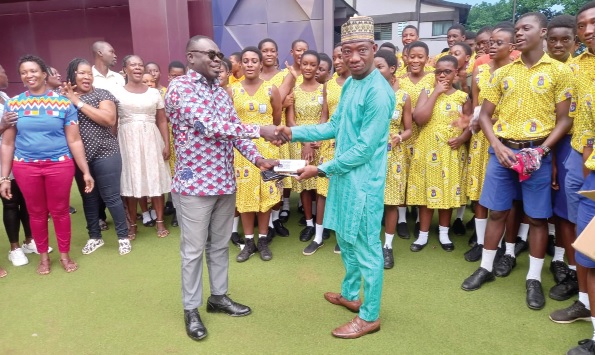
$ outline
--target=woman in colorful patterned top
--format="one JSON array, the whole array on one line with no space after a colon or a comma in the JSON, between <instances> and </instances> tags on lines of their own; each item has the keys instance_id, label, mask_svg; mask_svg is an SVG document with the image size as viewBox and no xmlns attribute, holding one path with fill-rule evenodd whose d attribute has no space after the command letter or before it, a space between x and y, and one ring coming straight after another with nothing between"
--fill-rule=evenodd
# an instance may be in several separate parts
<instances>
[{"instance_id":1,"label":"woman in colorful patterned top","mask_svg":"<svg viewBox=\"0 0 595 355\"><path fill-rule=\"evenodd\" d=\"M78 113L80 132L91 174L97 186L91 193L84 193L84 187L81 170L77 169L75 173L75 179L82 197L85 217L89 234L89 239L82 250L82 254L90 254L96 250L104 244L99 225L99 212L100 201L104 202L110 213L114 222L119 246L119 254L124 255L131 251L124 205L120 196L120 179L122 168L122 163L118 141L114 129L116 124L117 100L109 91L93 87L93 75L90 63L83 59L75 58L70 63L67 69L67 84L63 86L61 92L75 105L80 108Z\"/></svg>"},{"instance_id":2,"label":"woman in colorful patterned top","mask_svg":"<svg viewBox=\"0 0 595 355\"><path fill-rule=\"evenodd\" d=\"M396 102L389 128L388 152L384 203L385 209L385 243L383 247L384 269L391 269L394 265L394 261L392 245L399 215L398 206L405 206L407 178L407 153L402 143L410 137L412 132L412 118L411 101L408 94L399 88L398 82L394 75L397 68L396 57L380 51L375 54L374 62L376 67L389 82L395 91Z\"/></svg>"},{"instance_id":3,"label":"woman in colorful patterned top","mask_svg":"<svg viewBox=\"0 0 595 355\"><path fill-rule=\"evenodd\" d=\"M267 236L269 228L271 209L281 201L281 187L274 181L266 182L262 180L259 169L236 150L234 154L234 162L237 188L236 197L236 208L240 214L245 235L245 246L237 257L237 262L244 262L258 250L262 260L267 261L272 260L272 254L269 250ZM281 118L281 101L277 87L263 80L259 76L262 66L262 53L257 47L246 47L241 54L242 70L244 74L244 80L230 85L228 92L233 101L235 108L242 123L247 124L267 125L272 124L279 125ZM279 148L259 137L259 139L254 141L259 151L265 159L279 159ZM255 215L258 221L258 244L254 244L254 225Z\"/></svg>"},{"instance_id":4,"label":"woman in colorful patterned top","mask_svg":"<svg viewBox=\"0 0 595 355\"><path fill-rule=\"evenodd\" d=\"M464 190L466 153L464 143L472 136L469 129L464 130L453 124L462 114L467 115L471 114L471 102L467 94L455 89L452 85L457 74L458 62L455 57L448 55L438 59L435 73L436 83L434 89L422 92L413 115L415 122L422 127L415 147L408 180L407 200L410 204L420 206L420 233L410 249L415 252L421 251L427 244L430 225L434 210L439 209L439 235L441 247L446 251L454 251L454 244L450 241L448 233L453 208L458 208L466 203L466 195Z\"/></svg>"},{"instance_id":5,"label":"woman in colorful patterned top","mask_svg":"<svg viewBox=\"0 0 595 355\"><path fill-rule=\"evenodd\" d=\"M302 54L301 61L301 69L303 78L303 82L294 88L294 104L287 109L287 126L291 127L300 125L314 125L320 123L322 118L325 122L328 117L328 110L326 102L324 98L324 85L317 82L315 77L320 61L318 53L311 50L307 50ZM300 194L300 198L303 206L306 225L300 234L300 240L304 242L310 241L315 234L315 230L313 218L313 202L316 197L316 178L312 178L301 181L294 181L293 187L293 191ZM313 164L317 164L319 159L318 149L321 143L312 142L314 143L292 143L290 149L291 159L303 159Z\"/></svg>"},{"instance_id":6,"label":"woman in colorful patterned top","mask_svg":"<svg viewBox=\"0 0 595 355\"><path fill-rule=\"evenodd\" d=\"M50 273L50 261L48 253L48 212L52 217L60 254L60 261L65 271L70 272L77 270L78 266L69 256L71 235L71 223L69 211L70 192L75 169L74 160L82 172L85 183L85 192L90 193L95 185L85 158L84 147L79 133L77 109L68 99L48 89L46 82L48 75L48 70L44 61L39 57L28 55L19 60L19 74L27 90L6 102L6 111L19 113L16 125L5 131L2 138L0 193L4 198L12 198L11 187L9 175L12 171L20 187L28 207L32 232L40 255L40 263L36 271L43 275Z\"/></svg>"}]
</instances>

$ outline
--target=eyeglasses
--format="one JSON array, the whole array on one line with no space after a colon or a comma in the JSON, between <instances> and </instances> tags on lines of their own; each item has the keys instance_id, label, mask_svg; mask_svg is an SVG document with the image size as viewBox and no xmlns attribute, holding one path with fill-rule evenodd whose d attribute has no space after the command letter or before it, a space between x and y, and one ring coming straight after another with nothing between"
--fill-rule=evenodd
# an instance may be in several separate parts
<instances>
[{"instance_id":1,"label":"eyeglasses","mask_svg":"<svg viewBox=\"0 0 595 355\"><path fill-rule=\"evenodd\" d=\"M204 54L208 56L210 60L215 60L215 58L219 58L217 59L221 60L224 58L224 54L221 52L217 52L213 50L206 51L198 50L190 50L187 52L195 52Z\"/></svg>"},{"instance_id":2,"label":"eyeglasses","mask_svg":"<svg viewBox=\"0 0 595 355\"><path fill-rule=\"evenodd\" d=\"M490 46L497 45L497 46L501 46L505 44L513 44L513 43L501 41L502 40L494 41L490 40L489 43Z\"/></svg>"},{"instance_id":3,"label":"eyeglasses","mask_svg":"<svg viewBox=\"0 0 595 355\"><path fill-rule=\"evenodd\" d=\"M434 73L435 75L439 76L443 74L448 75L450 75L455 71L448 69L444 70L435 70Z\"/></svg>"}]
</instances>

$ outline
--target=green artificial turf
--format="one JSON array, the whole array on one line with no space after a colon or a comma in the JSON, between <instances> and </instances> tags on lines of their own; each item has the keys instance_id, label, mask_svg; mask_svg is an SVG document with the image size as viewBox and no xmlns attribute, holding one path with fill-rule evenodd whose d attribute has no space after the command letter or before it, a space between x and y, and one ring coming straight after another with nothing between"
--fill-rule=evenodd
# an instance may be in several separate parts
<instances>
[{"instance_id":1,"label":"green artificial turf","mask_svg":"<svg viewBox=\"0 0 595 355\"><path fill-rule=\"evenodd\" d=\"M461 282L478 267L480 263L467 263L463 258L468 237L453 237L456 247L455 252L447 253L440 248L436 235L432 234L429 246L417 254L409 251L410 240L394 239L396 268L385 272L381 315L382 327L380 332L355 340L334 339L329 332L349 320L355 315L345 309L325 302L323 292L340 291L343 269L340 256L333 253L334 235L313 256L303 256L302 251L306 244L299 241L298 213L294 211L288 226L291 232L290 238L275 238L271 246L273 261L264 262L256 255L242 265L234 260L240 249L230 247L230 297L253 308L253 315L240 318L206 313L204 305L199 310L210 335L201 342L192 341L185 334L180 292L179 228L171 228L171 236L158 240L154 229L140 226L131 254L119 257L113 223L104 235L105 245L89 256L80 253L87 237L80 199L73 188L73 203L79 212L72 216L73 226L72 255L79 264L79 270L69 275L61 269L56 251L52 253L52 272L48 277L35 274L38 256L31 256L29 265L16 268L6 259L8 244L5 238L0 244L1 264L10 274L0 281L2 299L0 310L0 354L325 354L389 354L563 354L581 339L592 336L592 325L586 321L562 326L547 319L551 311L570 305L572 300L561 303L548 298L545 310L533 311L525 306L525 276L528 265L527 253L521 256L513 273L474 292L460 290ZM547 259L543 274L543 283L546 294L553 283ZM208 295L208 276L205 271L205 300ZM57 247L52 232L50 245ZM7 237L1 228L1 239Z\"/></svg>"}]
</instances>

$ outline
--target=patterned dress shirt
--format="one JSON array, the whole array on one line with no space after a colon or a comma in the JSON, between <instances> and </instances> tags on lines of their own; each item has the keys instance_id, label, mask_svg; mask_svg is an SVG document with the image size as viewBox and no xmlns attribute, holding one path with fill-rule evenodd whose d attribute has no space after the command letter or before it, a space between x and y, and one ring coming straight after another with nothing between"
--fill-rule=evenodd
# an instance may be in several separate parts
<instances>
[{"instance_id":1,"label":"patterned dress shirt","mask_svg":"<svg viewBox=\"0 0 595 355\"><path fill-rule=\"evenodd\" d=\"M175 78L169 85L165 98L166 112L171 121L176 155L177 159L172 184L172 191L181 195L200 196L212 196L236 193L233 147L253 163L262 157L251 139L260 137L260 126L243 125L238 117L230 97L217 80L213 84L209 84L206 77L190 69L186 75Z\"/></svg>"}]
</instances>

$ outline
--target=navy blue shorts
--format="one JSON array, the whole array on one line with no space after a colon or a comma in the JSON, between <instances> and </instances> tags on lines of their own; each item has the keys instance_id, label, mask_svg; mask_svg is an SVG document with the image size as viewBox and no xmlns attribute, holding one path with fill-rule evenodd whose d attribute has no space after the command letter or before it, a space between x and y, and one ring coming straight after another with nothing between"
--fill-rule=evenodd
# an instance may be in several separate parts
<instances>
[{"instance_id":1,"label":"navy blue shorts","mask_svg":"<svg viewBox=\"0 0 595 355\"><path fill-rule=\"evenodd\" d=\"M579 192L585 180L583 176L583 161L582 154L573 149L568 156L565 163L567 174L564 181L567 201L567 220L573 223L577 224L577 212L579 201Z\"/></svg>"},{"instance_id":2,"label":"navy blue shorts","mask_svg":"<svg viewBox=\"0 0 595 355\"><path fill-rule=\"evenodd\" d=\"M579 202L578 206L577 223L577 234L580 235L595 215L595 201L581 195L577 194ZM595 268L595 261L589 258L576 250L575 254L576 260L581 266L588 268ZM585 180L581 190L595 190L595 172L591 172Z\"/></svg>"},{"instance_id":3,"label":"navy blue shorts","mask_svg":"<svg viewBox=\"0 0 595 355\"><path fill-rule=\"evenodd\" d=\"M498 211L511 210L513 200L517 200L520 192L522 198L525 214L531 218L542 219L551 217L552 213L551 187L552 173L552 165L551 156L542 158L540 169L534 172L528 180L520 183L518 173L501 165L495 155L492 146L489 150L490 155L487 167L482 193L479 201L481 205L491 210ZM520 151L511 149L515 154Z\"/></svg>"},{"instance_id":4,"label":"navy blue shorts","mask_svg":"<svg viewBox=\"0 0 595 355\"><path fill-rule=\"evenodd\" d=\"M557 174L557 179L559 190L557 191L553 190L553 214L566 220L569 220L568 213L568 203L566 185L566 178L568 171L566 165L566 160L573 150L570 144L571 139L571 135L565 135L557 144L555 150Z\"/></svg>"}]
</instances>

